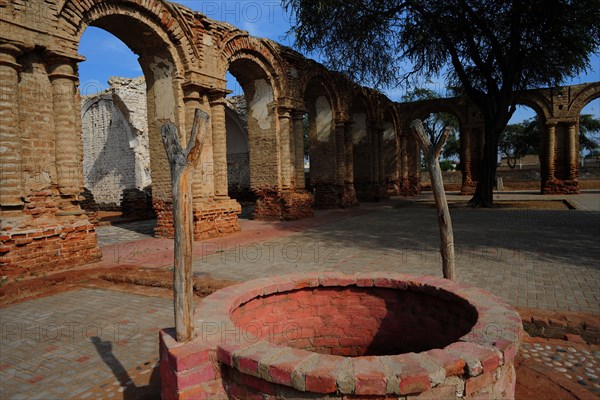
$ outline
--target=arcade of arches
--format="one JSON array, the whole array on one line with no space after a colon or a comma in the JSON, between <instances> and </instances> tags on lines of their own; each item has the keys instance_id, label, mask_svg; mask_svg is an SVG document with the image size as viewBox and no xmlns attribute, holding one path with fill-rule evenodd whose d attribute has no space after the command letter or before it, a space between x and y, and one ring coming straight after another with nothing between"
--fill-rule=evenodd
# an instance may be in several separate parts
<instances>
[{"instance_id":1,"label":"arcade of arches","mask_svg":"<svg viewBox=\"0 0 600 400\"><path fill-rule=\"evenodd\" d=\"M288 48L270 40L251 37L247 33L176 4L161 0L15 0L0 3L0 179L0 269L2 276L75 266L99 260L101 255L93 226L80 206L83 200L82 149L78 64L84 60L77 52L82 34L88 26L96 26L114 34L137 54L146 81L148 132L153 207L157 217L156 236L169 237L172 233L169 169L159 130L166 120L176 124L185 143L196 107L210 114L209 136L193 183L195 235L198 239L224 235L239 230L240 204L228 196L227 145L226 130L226 72L233 74L242 86L248 104L247 136L250 188L258 198L254 218L287 220L312 216L314 207L328 208L357 206L359 201L374 201L391 195L417 193L419 186L419 147L408 127L411 120L436 111L450 112L459 119L464 193L474 188L483 140L482 115L464 98L443 99L411 103L394 103L379 92L359 85ZM542 140L542 192L578 193L578 116L583 106L600 95L600 82L590 84L530 91L520 100L537 111L546 123L546 133ZM310 181L313 192L306 191L304 168L304 124L307 115L310 141Z\"/></svg>"}]
</instances>

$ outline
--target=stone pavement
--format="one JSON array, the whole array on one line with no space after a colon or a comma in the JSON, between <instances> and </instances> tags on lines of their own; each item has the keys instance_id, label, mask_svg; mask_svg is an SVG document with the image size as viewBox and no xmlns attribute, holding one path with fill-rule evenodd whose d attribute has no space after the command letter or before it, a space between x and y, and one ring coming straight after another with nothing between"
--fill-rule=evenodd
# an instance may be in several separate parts
<instances>
[{"instance_id":1,"label":"stone pavement","mask_svg":"<svg viewBox=\"0 0 600 400\"><path fill-rule=\"evenodd\" d=\"M1 336L0 341L0 399L56 399L87 398L92 399L111 398L123 392L134 393L136 383L130 375L132 369L148 379L158 360L158 329L173 325L172 301L164 299L105 290L84 288L22 303L3 308L0 315Z\"/></svg>"}]
</instances>

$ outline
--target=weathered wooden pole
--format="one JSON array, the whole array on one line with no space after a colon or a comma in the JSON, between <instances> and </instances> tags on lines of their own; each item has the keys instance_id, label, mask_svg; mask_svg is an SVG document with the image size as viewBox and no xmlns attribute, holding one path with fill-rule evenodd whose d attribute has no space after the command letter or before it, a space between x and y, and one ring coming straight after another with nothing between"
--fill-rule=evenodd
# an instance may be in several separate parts
<instances>
[{"instance_id":1,"label":"weathered wooden pole","mask_svg":"<svg viewBox=\"0 0 600 400\"><path fill-rule=\"evenodd\" d=\"M208 121L208 114L196 108L190 139L186 148L182 149L179 140L177 127L169 122L163 125L161 130L163 143L166 151L170 166L172 185L173 217L174 227L174 305L176 336L177 342L186 342L192 340L194 332L193 319L193 284L192 265L193 233L192 174L200 158L206 135L206 128ZM200 121L200 133L196 132Z\"/></svg>"},{"instance_id":2,"label":"weathered wooden pole","mask_svg":"<svg viewBox=\"0 0 600 400\"><path fill-rule=\"evenodd\" d=\"M426 133L421 121L419 120L413 120L410 127L415 130L423 152L430 176L437 212L440 235L440 250L442 259L443 275L446 279L456 280L455 257L453 233L451 218L445 193L442 174L439 162L439 158L443 146L452 130L450 127L445 127L438 139L432 142Z\"/></svg>"}]
</instances>

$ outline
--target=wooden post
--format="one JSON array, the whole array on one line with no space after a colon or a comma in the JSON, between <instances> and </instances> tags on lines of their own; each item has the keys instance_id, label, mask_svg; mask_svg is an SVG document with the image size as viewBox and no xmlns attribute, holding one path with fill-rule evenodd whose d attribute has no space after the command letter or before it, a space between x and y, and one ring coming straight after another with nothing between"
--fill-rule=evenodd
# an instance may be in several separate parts
<instances>
[{"instance_id":1,"label":"wooden post","mask_svg":"<svg viewBox=\"0 0 600 400\"><path fill-rule=\"evenodd\" d=\"M185 150L180 146L177 127L169 121L163 125L161 130L163 143L166 151L170 166L172 185L174 232L174 305L176 336L177 342L186 342L192 340L194 335L193 316L193 282L192 269L193 227L192 178L193 172L199 160L205 140L208 121L208 114L196 108L190 140ZM200 119L200 135L197 134L197 127Z\"/></svg>"},{"instance_id":2,"label":"wooden post","mask_svg":"<svg viewBox=\"0 0 600 400\"><path fill-rule=\"evenodd\" d=\"M442 133L437 139L432 142L426 133L421 121L415 120L411 123L411 127L415 130L423 152L430 175L437 212L441 240L440 249L442 258L443 274L444 278L456 280L455 256L452 224L444 189L442 174L439 162L439 157L443 146L452 130L450 127L445 127Z\"/></svg>"}]
</instances>

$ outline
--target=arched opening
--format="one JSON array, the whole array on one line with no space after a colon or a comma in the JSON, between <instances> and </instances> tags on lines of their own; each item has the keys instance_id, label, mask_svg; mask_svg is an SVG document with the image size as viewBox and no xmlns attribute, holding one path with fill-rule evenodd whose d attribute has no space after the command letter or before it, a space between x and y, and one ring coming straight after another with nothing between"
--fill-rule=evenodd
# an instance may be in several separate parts
<instances>
[{"instance_id":1,"label":"arched opening","mask_svg":"<svg viewBox=\"0 0 600 400\"><path fill-rule=\"evenodd\" d=\"M113 35L99 28L88 27L81 38L79 52L86 56L86 61L79 65L80 84L83 155L84 201L82 206L93 221L99 223L139 220L155 218L152 206L150 162L145 81L137 57L126 45ZM118 54L120 61L119 65L106 64L106 60Z\"/></svg>"},{"instance_id":2,"label":"arched opening","mask_svg":"<svg viewBox=\"0 0 600 400\"><path fill-rule=\"evenodd\" d=\"M113 14L98 17L91 22L89 30L93 36L105 30L104 39L110 38L109 47L123 52L121 65L137 66L134 70L137 76L143 72L143 77L132 79L110 79L111 86L97 98L85 98L86 93L94 91L95 84L84 62L81 66L85 79L81 81L80 91L84 97L82 112L82 125L84 129L98 134L92 140L84 133L83 141L84 153L84 170L86 185L107 193L107 199L120 206L124 218L131 219L150 218L158 213L158 222L154 230L160 236L170 236L172 232L171 191L170 173L160 132L162 124L168 120L181 127L180 138L185 144L186 134L184 127L178 122L184 120L184 107L176 100L182 98L179 85L175 83L179 71L165 33L152 22L146 21L143 16ZM88 40L86 33L80 36L80 50L89 58L94 59L97 46L89 50L84 42ZM121 75L122 70L115 70L115 75Z\"/></svg>"},{"instance_id":3,"label":"arched opening","mask_svg":"<svg viewBox=\"0 0 600 400\"><path fill-rule=\"evenodd\" d=\"M234 76L229 73L226 74L228 96L226 98L225 109L226 145L227 163L228 197L237 200L243 207L242 217L247 215L247 205L253 203L255 199L253 194L250 189L249 151L248 132L248 107L244 93L240 85Z\"/></svg>"},{"instance_id":4,"label":"arched opening","mask_svg":"<svg viewBox=\"0 0 600 400\"><path fill-rule=\"evenodd\" d=\"M461 165L465 153L478 153L482 145L479 135L479 131L475 129L463 130L459 117L451 107L428 107L417 114L417 118L421 120L426 131L431 141L437 140L445 127L451 127L453 130L443 145L439 160L443 176L445 190L450 191L459 191L462 189L464 172ZM424 160L422 150L419 155L421 175L421 185L424 190L431 190L431 185L430 177ZM460 148L468 145L469 149L462 149Z\"/></svg>"},{"instance_id":5,"label":"arched opening","mask_svg":"<svg viewBox=\"0 0 600 400\"><path fill-rule=\"evenodd\" d=\"M227 147L228 161L228 174L234 179L229 183L230 197L237 199L242 206L242 216L250 216L255 214L255 200L268 192L277 192L279 188L279 168L280 164L277 139L276 141L277 116L273 105L275 101L275 93L269 74L257 61L238 55L229 64L228 75L228 86L235 96L228 97L230 111L237 107L236 112L229 112L229 119L226 114Z\"/></svg>"},{"instance_id":6,"label":"arched opening","mask_svg":"<svg viewBox=\"0 0 600 400\"><path fill-rule=\"evenodd\" d=\"M336 151L334 113L334 108L331 96L320 79L314 78L309 81L304 94L304 101L307 112L305 116L305 122L308 132L308 142L309 178L307 179L314 194L314 204L316 208L334 208L338 206L340 196L343 188L338 185L338 173Z\"/></svg>"},{"instance_id":7,"label":"arched opening","mask_svg":"<svg viewBox=\"0 0 600 400\"><path fill-rule=\"evenodd\" d=\"M519 104L500 137L497 176L497 189L512 190L536 190L539 186L541 175L541 158L544 157L542 149L545 144L547 136L545 130L545 117L530 106Z\"/></svg>"}]
</instances>

